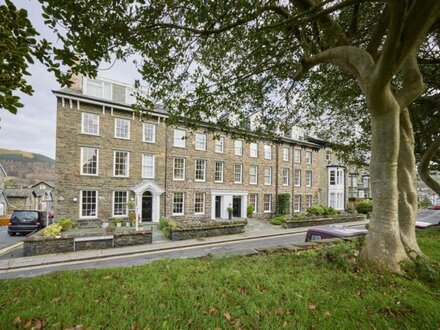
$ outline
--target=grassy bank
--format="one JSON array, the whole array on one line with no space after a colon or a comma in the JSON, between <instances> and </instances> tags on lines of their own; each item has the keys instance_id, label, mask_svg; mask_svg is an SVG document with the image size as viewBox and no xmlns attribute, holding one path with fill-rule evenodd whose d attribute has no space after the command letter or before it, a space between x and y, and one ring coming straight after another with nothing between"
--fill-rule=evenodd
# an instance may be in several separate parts
<instances>
[{"instance_id":1,"label":"grassy bank","mask_svg":"<svg viewBox=\"0 0 440 330\"><path fill-rule=\"evenodd\" d=\"M221 259L167 260L137 267L116 269L64 272L35 278L0 281L0 329L22 328L43 325L50 329L62 329L75 327L85 329L232 329L236 328L251 329L354 329L436 329L440 327L440 229L419 232L419 240L422 250L434 261L430 268L424 265L408 268L406 276L397 276L385 273L373 273L349 261L356 252L356 245L341 245L315 252L306 252L299 254L277 252L267 255Z\"/></svg>"}]
</instances>

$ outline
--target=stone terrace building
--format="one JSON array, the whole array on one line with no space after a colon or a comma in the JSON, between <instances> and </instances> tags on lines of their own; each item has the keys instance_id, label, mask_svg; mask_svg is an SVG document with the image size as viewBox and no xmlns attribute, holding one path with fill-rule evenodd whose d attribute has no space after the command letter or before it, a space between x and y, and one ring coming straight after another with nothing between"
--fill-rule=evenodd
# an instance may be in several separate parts
<instances>
[{"instance_id":1,"label":"stone terrace building","mask_svg":"<svg viewBox=\"0 0 440 330\"><path fill-rule=\"evenodd\" d=\"M228 208L233 208L235 217L246 218L248 204L254 205L254 217L267 218L277 211L277 194L289 193L291 197L291 209L298 212L320 202L319 171L319 155L322 145L304 140L300 141L285 137L279 145L263 141L248 143L240 139L234 140L220 132L221 138L214 141L213 135L202 128L193 132L183 127L168 126L163 122L168 113L159 107L142 120L137 117L130 106L135 101L131 94L133 90L130 86L105 79L94 80L83 77L75 77L73 87L53 92L57 98L57 114L55 210L58 217L67 217L88 221L102 220L128 216L127 204L131 201L135 202L137 216L144 222L157 222L161 216L180 221L203 219L228 218Z\"/></svg>"}]
</instances>

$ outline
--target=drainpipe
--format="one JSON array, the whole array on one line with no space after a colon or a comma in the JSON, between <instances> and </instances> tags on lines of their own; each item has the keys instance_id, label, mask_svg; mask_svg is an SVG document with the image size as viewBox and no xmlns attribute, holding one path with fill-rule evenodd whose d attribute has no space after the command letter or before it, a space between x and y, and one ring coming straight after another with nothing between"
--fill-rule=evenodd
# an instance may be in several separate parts
<instances>
[{"instance_id":1,"label":"drainpipe","mask_svg":"<svg viewBox=\"0 0 440 330\"><path fill-rule=\"evenodd\" d=\"M276 214L277 214L279 209L278 202L278 195L279 187L278 189L279 180L278 175L279 177L279 145L277 144L275 145L276 149L276 170L275 185L276 189L275 193L276 209Z\"/></svg>"},{"instance_id":2,"label":"drainpipe","mask_svg":"<svg viewBox=\"0 0 440 330\"><path fill-rule=\"evenodd\" d=\"M295 147L294 147L290 150L294 152L290 152L292 165L291 182L292 188L291 205L291 213L293 216L294 212L294 203L295 185L295 166L294 157Z\"/></svg>"},{"instance_id":3,"label":"drainpipe","mask_svg":"<svg viewBox=\"0 0 440 330\"><path fill-rule=\"evenodd\" d=\"M168 126L165 122L165 162L164 166L165 166L164 185L164 191L165 189L164 196L164 204L163 202L164 207L164 211L163 213L166 219L167 215L166 211L167 209L167 174L168 166L167 168L168 156Z\"/></svg>"}]
</instances>

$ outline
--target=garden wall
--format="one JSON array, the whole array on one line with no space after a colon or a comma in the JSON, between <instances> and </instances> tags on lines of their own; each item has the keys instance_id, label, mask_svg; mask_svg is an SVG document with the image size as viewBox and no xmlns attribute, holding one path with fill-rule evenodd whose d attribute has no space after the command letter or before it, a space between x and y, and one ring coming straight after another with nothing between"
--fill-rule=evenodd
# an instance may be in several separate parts
<instances>
[{"instance_id":1,"label":"garden wall","mask_svg":"<svg viewBox=\"0 0 440 330\"><path fill-rule=\"evenodd\" d=\"M152 230L143 230L141 231L131 231L116 233L109 235L103 233L91 236L65 237L58 238L50 237L45 237L38 234L35 234L27 238L23 242L23 252L24 256L29 256L56 253L72 252L82 250L105 249L115 247L120 247L137 245L152 244Z\"/></svg>"},{"instance_id":2,"label":"garden wall","mask_svg":"<svg viewBox=\"0 0 440 330\"><path fill-rule=\"evenodd\" d=\"M365 215L361 215L353 216L344 216L320 218L315 218L303 220L288 220L282 224L283 228L293 228L313 226L348 222L365 220Z\"/></svg>"},{"instance_id":3,"label":"garden wall","mask_svg":"<svg viewBox=\"0 0 440 330\"><path fill-rule=\"evenodd\" d=\"M200 223L178 224L179 227L175 229L170 229L170 239L174 241L179 240L191 239L204 237L208 237L233 234L243 233L247 224L247 220L243 220L211 221Z\"/></svg>"}]
</instances>

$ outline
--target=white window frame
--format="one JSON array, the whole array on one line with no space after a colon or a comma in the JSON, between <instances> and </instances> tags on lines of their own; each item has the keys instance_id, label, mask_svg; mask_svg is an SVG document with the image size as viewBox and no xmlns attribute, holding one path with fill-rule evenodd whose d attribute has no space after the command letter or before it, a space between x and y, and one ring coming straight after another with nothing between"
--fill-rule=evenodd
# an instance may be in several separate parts
<instances>
[{"instance_id":1,"label":"white window frame","mask_svg":"<svg viewBox=\"0 0 440 330\"><path fill-rule=\"evenodd\" d=\"M302 200L301 196L303 195L294 195L293 204L294 212L301 212L301 204ZM296 204L296 200L298 199L298 204ZM298 207L298 208L296 207L297 205Z\"/></svg>"},{"instance_id":2,"label":"white window frame","mask_svg":"<svg viewBox=\"0 0 440 330\"><path fill-rule=\"evenodd\" d=\"M114 137L118 139L130 140L130 120L125 118L115 118L114 125ZM127 128L127 136L118 136L117 132L118 122L123 122L128 123Z\"/></svg>"},{"instance_id":3,"label":"white window frame","mask_svg":"<svg viewBox=\"0 0 440 330\"><path fill-rule=\"evenodd\" d=\"M294 162L297 163L301 163L301 150L299 149L294 149Z\"/></svg>"},{"instance_id":4,"label":"white window frame","mask_svg":"<svg viewBox=\"0 0 440 330\"><path fill-rule=\"evenodd\" d=\"M173 136L173 146L177 148L186 148L186 130L175 128L174 127ZM179 133L183 132L183 138L177 139L176 138L176 132L180 132ZM176 145L176 141L178 142Z\"/></svg>"},{"instance_id":5,"label":"white window frame","mask_svg":"<svg viewBox=\"0 0 440 330\"><path fill-rule=\"evenodd\" d=\"M143 153L142 156L142 178L153 179L155 178L155 164L156 158L155 160L155 155L150 153ZM145 156L152 156L152 175L150 176L145 175L144 168L146 166L145 163Z\"/></svg>"},{"instance_id":6,"label":"white window frame","mask_svg":"<svg viewBox=\"0 0 440 330\"><path fill-rule=\"evenodd\" d=\"M112 192L112 217L127 217L128 215L128 205L127 207L128 201L128 192L126 191L117 190ZM126 198L125 205L126 205L124 214L115 214L115 199L116 193L124 193L126 194Z\"/></svg>"},{"instance_id":7,"label":"white window frame","mask_svg":"<svg viewBox=\"0 0 440 330\"><path fill-rule=\"evenodd\" d=\"M201 215L205 214L205 206L206 200L205 193L196 192L195 194L194 192L194 214L197 215ZM202 212L196 212L196 203L197 195L202 195L203 199L202 200Z\"/></svg>"},{"instance_id":8,"label":"white window frame","mask_svg":"<svg viewBox=\"0 0 440 330\"><path fill-rule=\"evenodd\" d=\"M272 185L272 167L265 167L264 170L264 185ZM269 170L269 173L267 173L267 170ZM266 179L270 178L269 179L269 180Z\"/></svg>"},{"instance_id":9,"label":"white window frame","mask_svg":"<svg viewBox=\"0 0 440 330\"><path fill-rule=\"evenodd\" d=\"M224 153L224 137L219 137L219 139L216 139L215 142L215 152L218 153Z\"/></svg>"},{"instance_id":10,"label":"white window frame","mask_svg":"<svg viewBox=\"0 0 440 330\"><path fill-rule=\"evenodd\" d=\"M143 142L150 143L155 143L156 141L156 124L151 123L147 122L148 123L143 123ZM148 125L149 126L153 128L152 131L153 135L152 136L152 140L147 140L146 138L145 129Z\"/></svg>"},{"instance_id":11,"label":"white window frame","mask_svg":"<svg viewBox=\"0 0 440 330\"><path fill-rule=\"evenodd\" d=\"M234 143L234 154L237 156L243 156L243 141L241 140L235 140Z\"/></svg>"},{"instance_id":12,"label":"white window frame","mask_svg":"<svg viewBox=\"0 0 440 330\"><path fill-rule=\"evenodd\" d=\"M264 194L263 197L263 213L271 213L272 211L272 194ZM266 202L265 200L266 196L269 196L269 201L268 206L269 204L269 209L266 209Z\"/></svg>"},{"instance_id":13,"label":"white window frame","mask_svg":"<svg viewBox=\"0 0 440 330\"><path fill-rule=\"evenodd\" d=\"M290 149L286 147L283 147L283 161L289 161L290 157Z\"/></svg>"},{"instance_id":14,"label":"white window frame","mask_svg":"<svg viewBox=\"0 0 440 330\"><path fill-rule=\"evenodd\" d=\"M237 184L242 184L243 180L243 164L239 163L235 163L234 166L234 183ZM237 168L240 168L239 174L240 176L240 181L236 180L237 178Z\"/></svg>"},{"instance_id":15,"label":"white window frame","mask_svg":"<svg viewBox=\"0 0 440 330\"><path fill-rule=\"evenodd\" d=\"M99 136L100 128L100 116L97 114L85 112L82 112L81 129L81 133L84 134L96 136ZM97 132L95 133L86 132L84 124L85 124L85 116L87 115L94 116L97 120L96 127L97 125Z\"/></svg>"},{"instance_id":16,"label":"white window frame","mask_svg":"<svg viewBox=\"0 0 440 330\"><path fill-rule=\"evenodd\" d=\"M306 187L312 187L312 183L313 177L312 171L306 171L306 181L305 179L306 183Z\"/></svg>"},{"instance_id":17,"label":"white window frame","mask_svg":"<svg viewBox=\"0 0 440 330\"><path fill-rule=\"evenodd\" d=\"M224 162L220 161L216 161L214 165L214 182L219 183L223 183L224 181ZM217 164L221 164L221 178L220 180L216 180L217 166Z\"/></svg>"},{"instance_id":18,"label":"white window frame","mask_svg":"<svg viewBox=\"0 0 440 330\"><path fill-rule=\"evenodd\" d=\"M306 197L305 200L306 208L308 208L312 206L313 204L313 196L314 195L308 194L304 196Z\"/></svg>"},{"instance_id":19,"label":"white window frame","mask_svg":"<svg viewBox=\"0 0 440 330\"><path fill-rule=\"evenodd\" d=\"M294 186L299 187L301 186L301 169L294 169ZM297 173L299 174L297 177Z\"/></svg>"},{"instance_id":20,"label":"white window frame","mask_svg":"<svg viewBox=\"0 0 440 330\"><path fill-rule=\"evenodd\" d=\"M249 170L249 184L253 185L257 185L258 183L258 165L250 165ZM252 174L252 168L255 168L255 174ZM255 181L252 180L252 178L255 178Z\"/></svg>"},{"instance_id":21,"label":"white window frame","mask_svg":"<svg viewBox=\"0 0 440 330\"><path fill-rule=\"evenodd\" d=\"M310 151L306 151L305 154L305 161L307 165L311 165L312 163L312 152Z\"/></svg>"},{"instance_id":22,"label":"white window frame","mask_svg":"<svg viewBox=\"0 0 440 330\"><path fill-rule=\"evenodd\" d=\"M135 94L136 90L134 88L130 87L125 87L125 103L130 105L136 103L137 101L137 99L135 95L129 95L131 94Z\"/></svg>"},{"instance_id":23,"label":"white window frame","mask_svg":"<svg viewBox=\"0 0 440 330\"><path fill-rule=\"evenodd\" d=\"M181 192L174 192L173 195L172 211L172 215L175 216L180 216L185 214L185 193ZM175 213L174 211L175 199L175 195L177 194L181 194L182 198L182 212L180 213Z\"/></svg>"},{"instance_id":24,"label":"white window frame","mask_svg":"<svg viewBox=\"0 0 440 330\"><path fill-rule=\"evenodd\" d=\"M113 84L109 82L95 79L88 78L84 77L83 83L84 87L84 94L90 96L104 99L108 100L112 100L113 98ZM97 87L101 88L101 95L94 95L90 94L89 88L88 86L89 84L94 85ZM107 95L106 90L108 87L107 92L109 92L109 95Z\"/></svg>"},{"instance_id":25,"label":"white window frame","mask_svg":"<svg viewBox=\"0 0 440 330\"><path fill-rule=\"evenodd\" d=\"M207 162L206 160L196 159L194 163L194 180L198 182L205 182L206 180L206 174ZM203 179L197 179L197 164L198 162L202 162L200 163L203 164Z\"/></svg>"},{"instance_id":26,"label":"white window frame","mask_svg":"<svg viewBox=\"0 0 440 330\"><path fill-rule=\"evenodd\" d=\"M290 178L289 179L290 175L290 169L288 168L284 168L283 171L283 186L289 186Z\"/></svg>"},{"instance_id":27,"label":"white window frame","mask_svg":"<svg viewBox=\"0 0 440 330\"><path fill-rule=\"evenodd\" d=\"M250 157L254 158L258 158L258 143L250 143Z\"/></svg>"},{"instance_id":28,"label":"white window frame","mask_svg":"<svg viewBox=\"0 0 440 330\"><path fill-rule=\"evenodd\" d=\"M116 150L114 151L113 164L113 177L129 177L130 159L130 152L121 150ZM117 152L126 153L127 155L127 162L126 171L126 175L116 175L116 153L119 153Z\"/></svg>"},{"instance_id":29,"label":"white window frame","mask_svg":"<svg viewBox=\"0 0 440 330\"><path fill-rule=\"evenodd\" d=\"M98 217L98 211L99 197L98 199L99 194L98 190L80 190L79 209L79 218L82 219L94 219ZM95 211L96 211L94 216L84 216L82 215L83 207L83 192L85 192L86 191L91 191L95 192Z\"/></svg>"},{"instance_id":30,"label":"white window frame","mask_svg":"<svg viewBox=\"0 0 440 330\"><path fill-rule=\"evenodd\" d=\"M253 214L256 213L257 213L258 203L258 194L254 193L250 193L252 194L249 194L249 205L252 205L254 207ZM254 203L251 202L251 197L254 196L255 198Z\"/></svg>"},{"instance_id":31,"label":"white window frame","mask_svg":"<svg viewBox=\"0 0 440 330\"><path fill-rule=\"evenodd\" d=\"M206 151L207 145L207 137L205 133L196 133L195 136L195 150L204 151ZM201 137L203 137L203 139L201 141L197 140Z\"/></svg>"},{"instance_id":32,"label":"white window frame","mask_svg":"<svg viewBox=\"0 0 440 330\"><path fill-rule=\"evenodd\" d=\"M264 145L264 159L271 160L272 158L272 146L268 145Z\"/></svg>"},{"instance_id":33,"label":"white window frame","mask_svg":"<svg viewBox=\"0 0 440 330\"><path fill-rule=\"evenodd\" d=\"M174 157L173 160L173 181L184 181L186 178L186 159L182 157ZM176 166L176 159L180 159L183 160L183 177L181 178L176 178L175 174Z\"/></svg>"},{"instance_id":34,"label":"white window frame","mask_svg":"<svg viewBox=\"0 0 440 330\"><path fill-rule=\"evenodd\" d=\"M98 176L99 174L99 150L98 148L86 147L81 147L80 154L80 174L83 176ZM96 172L95 174L85 173L83 171L84 155L84 151L85 149L89 149L96 150Z\"/></svg>"}]
</instances>

